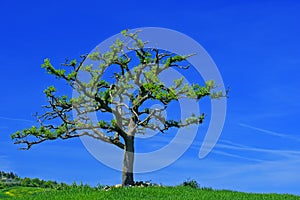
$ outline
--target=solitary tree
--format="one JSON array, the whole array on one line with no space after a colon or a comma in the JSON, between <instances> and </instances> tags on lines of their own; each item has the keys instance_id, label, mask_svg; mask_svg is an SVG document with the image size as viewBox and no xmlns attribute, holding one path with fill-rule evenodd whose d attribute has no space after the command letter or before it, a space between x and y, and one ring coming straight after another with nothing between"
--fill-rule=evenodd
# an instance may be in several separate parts
<instances>
[{"instance_id":1,"label":"solitary tree","mask_svg":"<svg viewBox=\"0 0 300 200\"><path fill-rule=\"evenodd\" d=\"M22 149L29 149L34 145L48 140L65 139L86 136L112 144L124 150L124 156L122 172L122 185L134 185L133 169L134 157L134 143L136 134L144 133L145 130L150 129L164 133L171 128L180 128L195 124L203 123L204 114L197 116L193 115L183 120L177 119L166 119L163 113L172 101L177 101L181 98L185 98L198 100L206 96L217 98L224 96L221 92L214 92L215 85L213 81L207 81L203 87L198 84L187 85L182 78L175 80L173 86L167 86L159 79L159 75L170 68L176 68L186 71L189 67L185 61L190 55L179 55L153 48L145 48L145 43L138 38L138 33L131 33L127 31L122 31L124 38L115 42L107 52L96 52L83 56L79 63L75 60L67 60L60 69L54 67L49 59L45 59L42 67L50 74L65 81L73 89L78 93L70 98L66 95L61 96L57 95L56 88L51 86L44 90L49 104L45 106L45 113L36 116L40 125L17 132L11 135L15 144L26 144ZM149 106L151 101L159 102L163 107L155 108ZM96 121L90 118L90 113L94 113L101 119ZM108 113L111 117L103 116ZM88 60L92 64L85 64ZM81 76L90 77L87 79Z\"/></svg>"}]
</instances>

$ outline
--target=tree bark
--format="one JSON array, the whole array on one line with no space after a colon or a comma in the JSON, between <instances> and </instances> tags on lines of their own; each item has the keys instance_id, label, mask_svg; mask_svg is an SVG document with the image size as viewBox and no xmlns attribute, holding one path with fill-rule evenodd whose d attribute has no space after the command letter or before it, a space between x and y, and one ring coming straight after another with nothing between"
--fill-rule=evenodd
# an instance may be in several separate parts
<instances>
[{"instance_id":1,"label":"tree bark","mask_svg":"<svg viewBox=\"0 0 300 200\"><path fill-rule=\"evenodd\" d=\"M125 140L124 156L122 172L122 185L125 186L134 185L133 169L134 159L134 136L127 136Z\"/></svg>"}]
</instances>

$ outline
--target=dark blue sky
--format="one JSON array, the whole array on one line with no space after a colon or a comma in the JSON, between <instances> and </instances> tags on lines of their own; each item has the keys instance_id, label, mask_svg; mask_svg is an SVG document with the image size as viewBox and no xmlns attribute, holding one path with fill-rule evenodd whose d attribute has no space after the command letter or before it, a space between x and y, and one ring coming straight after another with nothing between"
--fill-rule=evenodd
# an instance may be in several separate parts
<instances>
[{"instance_id":1,"label":"dark blue sky","mask_svg":"<svg viewBox=\"0 0 300 200\"><path fill-rule=\"evenodd\" d=\"M300 4L296 1L224 1L184 1L180 3L173 1L106 1L0 1L1 36L0 41L0 88L1 92L0 105L0 170L16 171L22 177L29 176L68 182L81 181L93 184L99 182L105 184L114 184L119 182L121 173L104 166L91 156L78 139L67 141L50 142L36 146L31 151L20 151L10 142L9 135L17 130L30 127L34 120L32 116L46 101L42 92L48 85L56 84L63 89L65 85L46 74L40 65L45 57L49 57L56 64L63 62L66 57L73 58L90 51L102 41L126 28L150 27L163 27L179 31L193 38L203 46L216 63L226 85L230 85L231 89L225 126L218 144L211 154L203 160L198 160L199 141L195 141L192 147L174 164L158 172L136 175L137 179L150 180L167 184L178 184L189 177L197 180L201 185L210 187L258 192L287 192L300 194L300 177L299 173L300 153L299 113L300 85L298 79L300 72L300 43L299 34Z\"/></svg>"}]
</instances>

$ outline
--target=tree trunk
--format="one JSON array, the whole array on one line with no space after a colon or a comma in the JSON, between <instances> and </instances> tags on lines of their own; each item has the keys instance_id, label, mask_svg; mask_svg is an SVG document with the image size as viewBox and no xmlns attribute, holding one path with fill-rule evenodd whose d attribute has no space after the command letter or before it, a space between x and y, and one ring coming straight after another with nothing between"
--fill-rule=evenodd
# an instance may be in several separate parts
<instances>
[{"instance_id":1,"label":"tree trunk","mask_svg":"<svg viewBox=\"0 0 300 200\"><path fill-rule=\"evenodd\" d=\"M134 159L134 136L128 136L125 140L124 158L123 162L122 175L122 184L123 186L134 185L133 169Z\"/></svg>"}]
</instances>

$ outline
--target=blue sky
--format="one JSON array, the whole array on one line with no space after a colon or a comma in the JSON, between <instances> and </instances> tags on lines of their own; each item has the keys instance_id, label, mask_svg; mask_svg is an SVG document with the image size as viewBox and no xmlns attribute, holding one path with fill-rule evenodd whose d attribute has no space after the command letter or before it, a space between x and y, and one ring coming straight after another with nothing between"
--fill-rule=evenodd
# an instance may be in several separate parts
<instances>
[{"instance_id":1,"label":"blue sky","mask_svg":"<svg viewBox=\"0 0 300 200\"><path fill-rule=\"evenodd\" d=\"M102 41L124 29L152 26L169 28L182 32L199 42L211 56L221 72L225 85L230 85L231 89L225 126L218 144L204 160L198 160L198 153L203 135L200 131L192 146L179 160L170 166L156 172L135 175L137 180L150 180L154 182L172 185L179 184L188 178L196 179L202 186L253 192L272 192L300 194L300 133L299 120L300 107L298 101L300 97L298 77L300 73L300 38L299 14L300 3L293 1L253 1L249 2L239 1L184 1L184 4L173 1L149 1L145 3L138 1L36 1L20 1L12 0L0 2L1 33L0 42L0 88L1 92L0 105L0 170L13 171L22 177L36 177L67 182L80 181L91 184L115 184L120 182L121 173L105 166L92 157L84 147L79 139L49 142L35 146L29 151L21 151L12 142L9 137L11 133L31 126L35 122L32 116L46 101L42 91L49 85L55 84L60 88L65 88L64 84L46 74L40 65L46 56L59 65L67 57L73 58L89 51Z\"/></svg>"}]
</instances>

